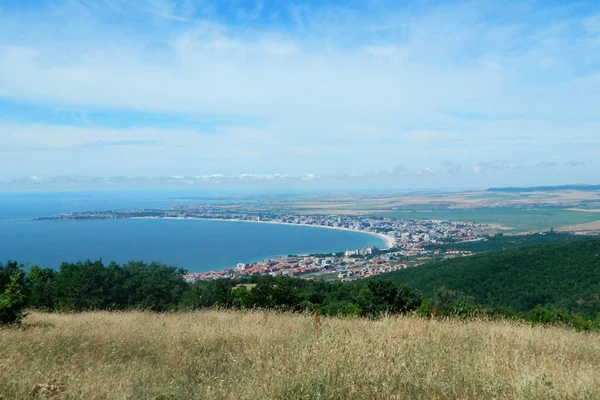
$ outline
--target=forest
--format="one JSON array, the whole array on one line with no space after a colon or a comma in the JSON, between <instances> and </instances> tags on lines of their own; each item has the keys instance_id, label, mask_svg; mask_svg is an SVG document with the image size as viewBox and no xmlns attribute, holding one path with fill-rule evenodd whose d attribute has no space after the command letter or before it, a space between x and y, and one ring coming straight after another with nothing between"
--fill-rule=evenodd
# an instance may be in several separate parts
<instances>
[{"instance_id":1,"label":"forest","mask_svg":"<svg viewBox=\"0 0 600 400\"><path fill-rule=\"evenodd\" d=\"M481 241L456 243L432 244L424 247L429 250L468 250L477 253L482 252L506 250L545 244L566 243L593 239L593 236L583 235L576 235L568 233L560 233L550 230L551 231L522 235L507 235L500 233Z\"/></svg>"},{"instance_id":2,"label":"forest","mask_svg":"<svg viewBox=\"0 0 600 400\"><path fill-rule=\"evenodd\" d=\"M431 296L442 286L462 293L473 298L475 303L488 306L504 306L519 312L530 310L539 305L550 305L594 317L600 310L600 239L595 239L568 243L548 244L494 252L490 252L426 264L420 267L380 275L395 282L408 284L422 291L425 296Z\"/></svg>"}]
</instances>

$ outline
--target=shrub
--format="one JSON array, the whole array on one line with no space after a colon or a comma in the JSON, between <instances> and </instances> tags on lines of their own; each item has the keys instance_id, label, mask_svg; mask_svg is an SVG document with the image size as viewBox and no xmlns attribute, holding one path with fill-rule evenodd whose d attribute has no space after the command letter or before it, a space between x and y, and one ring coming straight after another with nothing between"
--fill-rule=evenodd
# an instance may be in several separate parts
<instances>
[{"instance_id":1,"label":"shrub","mask_svg":"<svg viewBox=\"0 0 600 400\"><path fill-rule=\"evenodd\" d=\"M451 316L456 317L476 317L479 313L479 309L475 306L472 298L458 291L450 290L445 287L441 287L435 294L433 302L434 309L436 310L435 315L443 317Z\"/></svg>"},{"instance_id":2,"label":"shrub","mask_svg":"<svg viewBox=\"0 0 600 400\"><path fill-rule=\"evenodd\" d=\"M569 324L570 316L568 310L559 308L549 305L541 306L543 305L538 305L533 309L523 314L524 319L533 323L554 324Z\"/></svg>"},{"instance_id":3,"label":"shrub","mask_svg":"<svg viewBox=\"0 0 600 400\"><path fill-rule=\"evenodd\" d=\"M432 302L428 300L424 300L421 304L417 309L416 311L417 315L421 317L430 318L434 315L435 309Z\"/></svg>"}]
</instances>

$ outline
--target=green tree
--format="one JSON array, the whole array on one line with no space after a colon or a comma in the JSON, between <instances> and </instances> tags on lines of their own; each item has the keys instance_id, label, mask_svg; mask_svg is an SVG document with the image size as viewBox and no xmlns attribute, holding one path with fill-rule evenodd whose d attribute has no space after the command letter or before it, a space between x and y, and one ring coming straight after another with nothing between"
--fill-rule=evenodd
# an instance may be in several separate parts
<instances>
[{"instance_id":1,"label":"green tree","mask_svg":"<svg viewBox=\"0 0 600 400\"><path fill-rule=\"evenodd\" d=\"M128 307L133 308L140 308L155 311L164 311L176 308L180 302L189 285L183 279L184 270L158 263L129 262L123 266L123 270L125 277L123 284L123 289L128 295Z\"/></svg>"},{"instance_id":2,"label":"green tree","mask_svg":"<svg viewBox=\"0 0 600 400\"><path fill-rule=\"evenodd\" d=\"M231 294L232 298L231 302L233 307L240 308L248 308L252 306L252 296L251 292L244 286L240 286L232 289Z\"/></svg>"},{"instance_id":3,"label":"green tree","mask_svg":"<svg viewBox=\"0 0 600 400\"><path fill-rule=\"evenodd\" d=\"M55 309L57 302L56 286L55 281L56 273L53 269L44 268L34 265L29 270L27 276L27 283L29 287L30 296L29 297L29 307L41 310L45 310L49 311Z\"/></svg>"},{"instance_id":4,"label":"green tree","mask_svg":"<svg viewBox=\"0 0 600 400\"><path fill-rule=\"evenodd\" d=\"M96 309L106 309L106 306L109 301L109 289L105 277L105 271L102 260L94 261L87 260L87 261L74 264L70 263L63 263L60 267L60 271L56 278L56 288L58 296L58 308L65 310L73 310L78 311Z\"/></svg>"},{"instance_id":5,"label":"green tree","mask_svg":"<svg viewBox=\"0 0 600 400\"><path fill-rule=\"evenodd\" d=\"M386 313L396 314L397 313L406 313L417 309L421 304L423 300L419 292L407 285L398 285L391 281L387 280L369 280L366 289L360 289L358 296L358 302L360 306L362 315L376 317Z\"/></svg>"},{"instance_id":6,"label":"green tree","mask_svg":"<svg viewBox=\"0 0 600 400\"><path fill-rule=\"evenodd\" d=\"M27 291L25 283L25 274L23 270L23 266L9 261L6 265L0 264L0 325L19 323L25 315L25 308L27 304Z\"/></svg>"}]
</instances>

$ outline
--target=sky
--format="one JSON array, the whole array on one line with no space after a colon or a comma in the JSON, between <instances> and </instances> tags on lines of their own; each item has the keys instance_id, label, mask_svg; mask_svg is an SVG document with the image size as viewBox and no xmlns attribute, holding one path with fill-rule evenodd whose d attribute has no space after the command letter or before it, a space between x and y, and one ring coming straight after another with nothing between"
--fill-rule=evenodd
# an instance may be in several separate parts
<instances>
[{"instance_id":1,"label":"sky","mask_svg":"<svg viewBox=\"0 0 600 400\"><path fill-rule=\"evenodd\" d=\"M399 1L167 0L0 0L0 191L121 188L334 189L484 188L494 186L527 186L599 182L600 118L600 1Z\"/></svg>"}]
</instances>

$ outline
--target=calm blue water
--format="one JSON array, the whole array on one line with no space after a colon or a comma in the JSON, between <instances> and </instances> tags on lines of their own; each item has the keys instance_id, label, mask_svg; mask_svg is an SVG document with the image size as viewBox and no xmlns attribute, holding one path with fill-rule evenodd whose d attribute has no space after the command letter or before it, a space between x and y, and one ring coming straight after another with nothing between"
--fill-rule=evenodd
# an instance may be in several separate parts
<instances>
[{"instance_id":1,"label":"calm blue water","mask_svg":"<svg viewBox=\"0 0 600 400\"><path fill-rule=\"evenodd\" d=\"M63 213L91 211L123 210L134 209L163 209L173 206L203 203L216 203L214 199L208 196L197 199L175 198L169 197L168 193L144 192L122 192L118 193L105 192L101 193L62 193L40 194L10 194L0 193L0 221L29 219L41 217L47 217Z\"/></svg>"},{"instance_id":2,"label":"calm blue water","mask_svg":"<svg viewBox=\"0 0 600 400\"><path fill-rule=\"evenodd\" d=\"M0 260L16 260L20 262L56 268L64 261L74 262L79 260L103 258L105 262L115 261L121 263L133 260L158 261L197 272L231 267L240 262L252 262L279 255L340 251L373 245L384 246L383 240L366 234L311 227L220 221L168 220L97 220L75 221L30 221L26 219L74 211L144 208L166 208L171 205L190 204L190 200L146 199L98 199L68 198L64 196L40 198L36 196L11 197L0 194Z\"/></svg>"}]
</instances>

